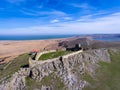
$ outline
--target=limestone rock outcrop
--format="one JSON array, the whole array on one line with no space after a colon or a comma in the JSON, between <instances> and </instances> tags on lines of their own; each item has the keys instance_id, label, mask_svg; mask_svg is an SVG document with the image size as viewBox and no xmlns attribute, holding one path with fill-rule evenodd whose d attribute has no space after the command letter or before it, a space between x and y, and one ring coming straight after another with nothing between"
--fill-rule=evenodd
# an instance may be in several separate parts
<instances>
[{"instance_id":1,"label":"limestone rock outcrop","mask_svg":"<svg viewBox=\"0 0 120 90\"><path fill-rule=\"evenodd\" d=\"M53 73L58 77L62 78L61 79L64 83L67 88L67 90L81 90L90 83L86 82L83 78L86 73L88 73L92 76L94 76L95 71L98 66L99 68L98 62L102 61L106 62L110 62L110 54L109 54L107 49L98 49L94 50L86 51L82 53L77 53L66 56L64 56L60 59L58 58L50 60L44 61L35 61L35 63L33 62L34 66L30 65L30 67L25 71L26 70L22 70L13 75L11 79L7 82L2 83L0 86L0 90L8 90L9 87L9 90L26 90L25 79L26 76L30 76L32 79L40 81L45 77L46 77ZM51 86L42 86L41 89L37 89L37 88L34 90L49 90L49 88L53 90L55 89ZM31 64L33 63L29 63Z\"/></svg>"}]
</instances>

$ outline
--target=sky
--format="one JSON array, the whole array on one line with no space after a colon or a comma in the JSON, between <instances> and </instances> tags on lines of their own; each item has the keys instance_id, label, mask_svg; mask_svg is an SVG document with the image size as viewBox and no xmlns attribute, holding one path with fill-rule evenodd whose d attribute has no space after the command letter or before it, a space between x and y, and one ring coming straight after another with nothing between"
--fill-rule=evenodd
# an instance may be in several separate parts
<instances>
[{"instance_id":1,"label":"sky","mask_svg":"<svg viewBox=\"0 0 120 90\"><path fill-rule=\"evenodd\" d=\"M47 35L56 34L54 35L61 34L100 34L104 33L105 34L120 33L120 0L0 0L0 35Z\"/></svg>"}]
</instances>

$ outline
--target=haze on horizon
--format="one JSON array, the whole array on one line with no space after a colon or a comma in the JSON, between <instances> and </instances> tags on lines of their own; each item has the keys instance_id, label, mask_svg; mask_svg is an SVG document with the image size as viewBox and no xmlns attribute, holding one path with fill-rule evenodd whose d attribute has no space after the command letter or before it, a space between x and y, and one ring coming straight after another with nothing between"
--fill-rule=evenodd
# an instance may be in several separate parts
<instances>
[{"instance_id":1,"label":"haze on horizon","mask_svg":"<svg viewBox=\"0 0 120 90\"><path fill-rule=\"evenodd\" d=\"M106 33L110 34L115 33L120 33L120 0L72 0L1 0L0 3L0 35L21 35L28 34L26 35L35 34L35 35L42 34L87 34L102 33Z\"/></svg>"}]
</instances>

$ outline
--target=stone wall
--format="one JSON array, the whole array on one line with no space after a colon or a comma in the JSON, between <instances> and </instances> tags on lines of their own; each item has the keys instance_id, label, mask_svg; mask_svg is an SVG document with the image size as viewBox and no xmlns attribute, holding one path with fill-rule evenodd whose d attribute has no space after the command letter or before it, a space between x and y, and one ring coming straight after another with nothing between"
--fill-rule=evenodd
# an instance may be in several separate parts
<instances>
[{"instance_id":1,"label":"stone wall","mask_svg":"<svg viewBox=\"0 0 120 90\"><path fill-rule=\"evenodd\" d=\"M55 50L48 50L50 51L45 51L37 53L36 58L35 56L35 60L38 60L41 55L46 53L55 52L57 51Z\"/></svg>"},{"instance_id":2,"label":"stone wall","mask_svg":"<svg viewBox=\"0 0 120 90\"><path fill-rule=\"evenodd\" d=\"M33 60L30 56L29 61L29 66L32 67L36 66L37 64L41 64L47 62L55 61L59 59L60 57L55 58L42 61L43 60L38 60L41 55L47 53L51 52L55 52L57 50L49 50L51 51L46 51L38 53L35 60ZM63 55L62 58L65 59L69 57L70 56L74 56L75 55L83 52L83 50L80 50L66 55Z\"/></svg>"}]
</instances>

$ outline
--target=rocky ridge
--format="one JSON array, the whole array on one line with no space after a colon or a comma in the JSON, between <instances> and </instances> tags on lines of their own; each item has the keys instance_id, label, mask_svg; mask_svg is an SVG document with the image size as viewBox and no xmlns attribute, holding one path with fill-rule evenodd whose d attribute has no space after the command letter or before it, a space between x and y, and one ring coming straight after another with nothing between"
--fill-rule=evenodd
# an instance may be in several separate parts
<instances>
[{"instance_id":1,"label":"rocky ridge","mask_svg":"<svg viewBox=\"0 0 120 90\"><path fill-rule=\"evenodd\" d=\"M32 66L31 64L29 68L26 68L28 69L23 68L14 74L13 75L8 81L4 82L0 85L0 90L27 90L27 86L25 82L26 82L24 78L28 76L34 80L41 81L44 77L48 77L49 75L54 74L56 76L61 78L61 79L64 83L66 87L65 90L81 90L86 86L90 84L88 82L83 79L84 75L88 74L92 77L94 77L94 74L97 67L99 67L98 62L102 61L106 62L110 62L110 55L108 51L108 49L94 49L96 50L92 50L86 51L82 53L78 53L71 55L70 55L66 58L64 58L64 55L62 59L60 59L58 58L47 61L49 62L45 61L37 61L36 65ZM48 86L43 84L41 88L34 88L34 90L56 90L53 85Z\"/></svg>"}]
</instances>

